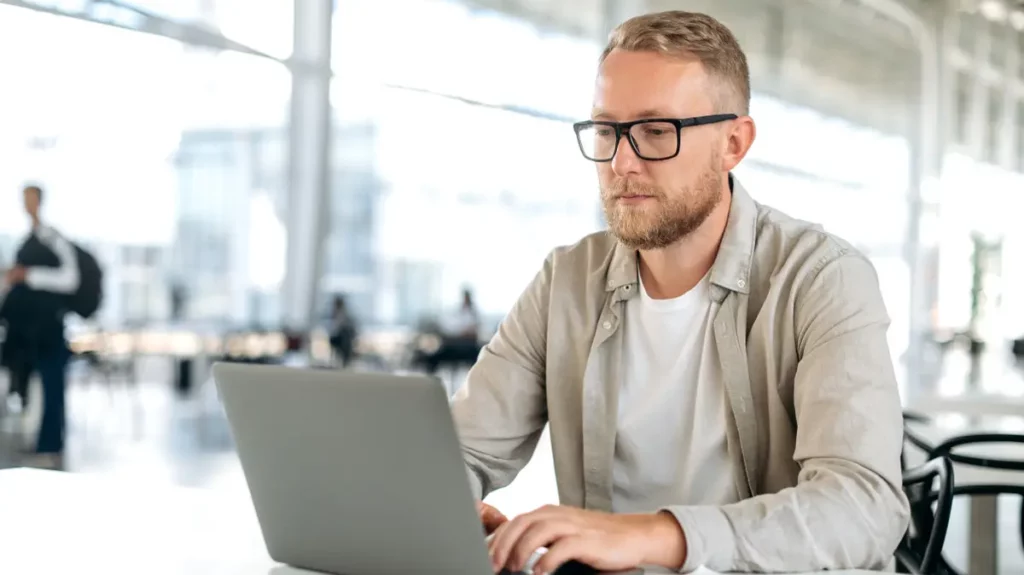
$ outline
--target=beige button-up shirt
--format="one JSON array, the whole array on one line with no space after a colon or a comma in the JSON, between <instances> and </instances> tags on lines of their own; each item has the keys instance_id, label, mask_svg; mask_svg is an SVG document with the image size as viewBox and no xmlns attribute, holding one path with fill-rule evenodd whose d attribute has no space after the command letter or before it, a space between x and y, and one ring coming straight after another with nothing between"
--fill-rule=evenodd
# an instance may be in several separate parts
<instances>
[{"instance_id":1,"label":"beige button-up shirt","mask_svg":"<svg viewBox=\"0 0 1024 575\"><path fill-rule=\"evenodd\" d=\"M768 572L887 567L908 523L909 508L901 486L902 413L886 335L889 321L872 264L850 245L814 226L759 204L733 179L733 196L727 228L711 272L712 296L720 305L712 327L726 388L728 450L738 470L736 485L741 501L727 506L670 506L687 537L688 551L684 572L702 565L717 571ZM530 459L545 424L549 423L559 495L562 504L610 511L624 302L638 294L637 255L603 231L552 253L482 353L452 405L472 486L479 497L509 484Z\"/></svg>"}]
</instances>

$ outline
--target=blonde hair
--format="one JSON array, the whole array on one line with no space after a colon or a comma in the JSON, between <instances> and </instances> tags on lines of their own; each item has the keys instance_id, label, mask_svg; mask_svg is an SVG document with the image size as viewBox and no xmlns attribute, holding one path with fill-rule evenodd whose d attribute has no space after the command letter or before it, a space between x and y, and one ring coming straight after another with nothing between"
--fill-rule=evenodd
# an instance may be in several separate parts
<instances>
[{"instance_id":1,"label":"blonde hair","mask_svg":"<svg viewBox=\"0 0 1024 575\"><path fill-rule=\"evenodd\" d=\"M637 16L622 23L611 33L606 47L600 58L601 63L615 49L630 51L650 51L669 56L698 60L712 79L718 81L723 89L715 104L722 109L716 111L745 115L749 113L750 91L750 75L746 56L732 32L719 21L705 14L680 11L667 11Z\"/></svg>"}]
</instances>

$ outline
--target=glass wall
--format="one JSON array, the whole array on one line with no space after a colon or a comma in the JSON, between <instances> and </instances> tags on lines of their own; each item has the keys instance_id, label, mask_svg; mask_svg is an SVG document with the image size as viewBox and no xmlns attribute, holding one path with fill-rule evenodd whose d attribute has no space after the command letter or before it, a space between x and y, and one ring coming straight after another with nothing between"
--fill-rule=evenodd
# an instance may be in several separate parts
<instances>
[{"instance_id":1,"label":"glass wall","mask_svg":"<svg viewBox=\"0 0 1024 575\"><path fill-rule=\"evenodd\" d=\"M553 247L572 243L602 226L594 166L579 155L570 123L588 115L600 43L539 29L509 16L442 0L350 0L338 3L334 24L332 183L325 210L329 218L320 286L324 314L329 296L344 292L365 324L409 325L457 305L462 287L472 288L491 328L502 318ZM0 6L0 74L13 89L0 94L0 145L6 161L0 164L0 257L7 257L26 227L15 192L24 181L38 181L48 188L46 218L72 238L93 245L108 269L109 299L102 319L112 325L170 319L172 292L187 301L179 319L220 324L277 325L287 236L287 120L290 83L286 68L270 60L185 47L177 42ZM753 112L759 126L758 141L738 174L756 199L801 218L819 222L865 251L876 264L894 323L890 335L897 356L905 346L908 279L901 253L906 231L906 142L755 93ZM192 22L215 23L226 36L278 56L287 56L291 39L291 0L271 1L249 13L242 2L168 4L150 0L142 7Z\"/></svg>"},{"instance_id":2,"label":"glass wall","mask_svg":"<svg viewBox=\"0 0 1024 575\"><path fill-rule=\"evenodd\" d=\"M456 305L462 285L474 288L482 312L501 318L539 268L552 247L572 243L598 228L596 179L593 168L580 157L572 130L566 123L411 93L391 91L385 101L394 112L380 119L379 169L384 183L377 236L378 254L391 273L377 287L382 291L379 312L384 320L407 321L447 305ZM422 302L413 300L421 285L402 281L401 268L412 262L427 264L426 288Z\"/></svg>"},{"instance_id":3,"label":"glass wall","mask_svg":"<svg viewBox=\"0 0 1024 575\"><path fill-rule=\"evenodd\" d=\"M898 360L908 346L910 271L903 254L909 217L907 199L909 164L909 147L905 139L871 130L763 95L754 94L750 110L758 126L757 139L748 156L736 172L755 199L797 218L816 223L847 241L867 256L876 268L884 299L892 321L888 334L892 356Z\"/></svg>"},{"instance_id":4,"label":"glass wall","mask_svg":"<svg viewBox=\"0 0 1024 575\"><path fill-rule=\"evenodd\" d=\"M474 287L482 308L497 319L506 312L553 247L574 242L601 225L595 170L578 154L570 122L588 116L600 44L539 31L512 18L440 0L406 0L385 4L353 0L340 5L336 21L334 98L341 123L370 122L376 126L373 163L379 195L374 204L374 283L349 284L364 304L363 313L383 323L411 323L421 316L456 304L461 285ZM902 252L907 226L908 150L906 140L859 127L755 93L752 112L759 125L759 138L745 164L737 172L755 198L800 218L820 222L867 253L876 266L893 321L890 338L896 357L907 347L909 274ZM403 38L402 47L416 46L416 50L400 49L387 38ZM353 226L334 221L333 234ZM397 11L405 15L400 23L386 15ZM366 23L388 22L386 29Z\"/></svg>"},{"instance_id":5,"label":"glass wall","mask_svg":"<svg viewBox=\"0 0 1024 575\"><path fill-rule=\"evenodd\" d=\"M373 323L410 325L457 305L462 287L470 287L491 328L504 315L553 247L574 242L600 226L595 169L579 156L570 122L588 114L598 49L596 43L540 31L510 17L440 0L404 0L385 3L353 0L339 4L335 20L335 78L332 96L339 126L334 146L346 151L365 143L374 151L366 157L347 151L334 176L359 182L349 186L335 185L331 197L360 207L355 222L342 215L332 220L324 282L325 294L345 292L361 304L356 312ZM346 249L353 250L348 274L334 258ZM361 134L352 127L371 123L373 136Z\"/></svg>"},{"instance_id":6,"label":"glass wall","mask_svg":"<svg viewBox=\"0 0 1024 575\"><path fill-rule=\"evenodd\" d=\"M92 249L105 270L106 300L99 321L110 326L159 322L171 317L171 289L187 295L183 319L240 322L274 316L284 254L280 212L283 208L283 140L289 90L288 71L271 60L195 49L171 40L0 5L0 75L8 88L0 96L0 207L0 258L7 262L29 226L20 207L20 186L31 181L45 187L44 220L71 239Z\"/></svg>"},{"instance_id":7,"label":"glass wall","mask_svg":"<svg viewBox=\"0 0 1024 575\"><path fill-rule=\"evenodd\" d=\"M975 160L959 153L953 153L946 159L942 181L942 193L939 298L936 321L940 328L959 331L971 328L982 340L995 341L1024 336L1024 264L1024 232L1019 223L1019 216L1024 210L1024 199L1019 192L1024 186L1024 175Z\"/></svg>"}]
</instances>

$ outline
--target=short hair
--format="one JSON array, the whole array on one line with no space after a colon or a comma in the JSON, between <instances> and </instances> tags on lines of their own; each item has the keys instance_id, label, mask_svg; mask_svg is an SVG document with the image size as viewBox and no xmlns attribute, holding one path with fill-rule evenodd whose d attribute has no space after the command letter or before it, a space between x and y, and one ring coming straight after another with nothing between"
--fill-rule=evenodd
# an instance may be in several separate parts
<instances>
[{"instance_id":1,"label":"short hair","mask_svg":"<svg viewBox=\"0 0 1024 575\"><path fill-rule=\"evenodd\" d=\"M44 193L42 187L38 185L28 185L23 188L23 193L34 192L38 198L39 204L42 204L43 200Z\"/></svg>"},{"instance_id":2,"label":"short hair","mask_svg":"<svg viewBox=\"0 0 1024 575\"><path fill-rule=\"evenodd\" d=\"M667 11L637 16L622 23L610 34L607 45L600 59L602 63L615 48L630 51L650 51L669 56L698 60L711 77L721 82L724 89L716 104L720 111L745 115L749 113L750 91L750 75L747 59L737 40L730 30L716 19L705 14L681 11Z\"/></svg>"}]
</instances>

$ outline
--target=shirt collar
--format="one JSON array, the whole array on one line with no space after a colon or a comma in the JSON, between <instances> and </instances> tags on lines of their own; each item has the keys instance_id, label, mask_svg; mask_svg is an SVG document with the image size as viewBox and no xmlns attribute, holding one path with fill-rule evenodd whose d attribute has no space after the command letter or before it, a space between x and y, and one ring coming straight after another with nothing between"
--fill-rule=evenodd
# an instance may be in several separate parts
<instances>
[{"instance_id":1,"label":"shirt collar","mask_svg":"<svg viewBox=\"0 0 1024 575\"><path fill-rule=\"evenodd\" d=\"M735 177L729 173L729 180L732 193L732 198L727 226L715 260L710 272L711 283L730 290L745 294L749 293L749 276L755 244L758 213L758 206ZM609 267L607 277L607 291L614 291L624 286L638 286L637 252L617 242Z\"/></svg>"}]
</instances>

